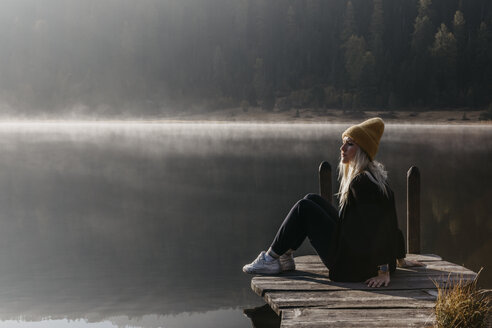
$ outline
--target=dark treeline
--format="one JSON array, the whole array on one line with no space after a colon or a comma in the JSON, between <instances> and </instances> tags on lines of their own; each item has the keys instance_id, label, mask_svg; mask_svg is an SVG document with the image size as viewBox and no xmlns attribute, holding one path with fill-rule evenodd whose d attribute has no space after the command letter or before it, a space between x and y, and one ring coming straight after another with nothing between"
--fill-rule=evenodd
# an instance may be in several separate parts
<instances>
[{"instance_id":1,"label":"dark treeline","mask_svg":"<svg viewBox=\"0 0 492 328\"><path fill-rule=\"evenodd\" d=\"M120 113L157 115L180 109L261 106L266 110L306 107L354 109L372 107L383 108L486 107L492 102L492 2L488 0L208 0L48 0L5 0L0 15L0 109L5 113L63 112L76 106L93 113L115 114Z\"/></svg>"}]
</instances>

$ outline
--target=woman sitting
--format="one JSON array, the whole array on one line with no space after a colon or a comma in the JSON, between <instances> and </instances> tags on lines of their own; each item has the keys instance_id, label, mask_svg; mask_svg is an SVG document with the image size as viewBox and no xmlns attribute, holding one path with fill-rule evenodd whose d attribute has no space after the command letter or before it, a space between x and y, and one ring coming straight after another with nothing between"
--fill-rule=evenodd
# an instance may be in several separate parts
<instances>
[{"instance_id":1,"label":"woman sitting","mask_svg":"<svg viewBox=\"0 0 492 328\"><path fill-rule=\"evenodd\" d=\"M384 129L384 122L379 118L373 118L348 128L342 135L341 158L338 166L340 185L338 194L339 200L339 212L321 196L314 194L308 194L294 205L280 227L269 249L261 252L253 262L242 267L244 272L254 274L276 274L282 271L295 270L295 264L292 252L298 248L307 237L329 271L330 280L352 282L364 281L371 287L389 286L390 272L394 272L397 264L401 266L423 265L418 262L405 259L405 249L403 235L398 225L393 192L387 184L387 173L382 164L374 160Z\"/></svg>"}]
</instances>

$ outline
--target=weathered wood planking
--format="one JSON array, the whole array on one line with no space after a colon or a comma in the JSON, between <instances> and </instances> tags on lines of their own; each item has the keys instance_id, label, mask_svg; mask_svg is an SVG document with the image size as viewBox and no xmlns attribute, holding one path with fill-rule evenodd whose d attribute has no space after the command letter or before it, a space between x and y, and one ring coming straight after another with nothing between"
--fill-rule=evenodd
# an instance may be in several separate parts
<instances>
[{"instance_id":1,"label":"weathered wood planking","mask_svg":"<svg viewBox=\"0 0 492 328\"><path fill-rule=\"evenodd\" d=\"M363 311L356 309L331 309L309 308L293 309L285 310L282 315L281 327L285 328L289 327L304 328L339 327L410 327L432 327L434 317L432 309L374 309Z\"/></svg>"},{"instance_id":2,"label":"weathered wood planking","mask_svg":"<svg viewBox=\"0 0 492 328\"><path fill-rule=\"evenodd\" d=\"M396 272L392 274L390 286L378 288L367 287L365 283L344 283L331 281L328 277L328 270L322 263L318 256L304 256L295 258L297 271L288 272L275 276L257 276L252 279L251 287L258 295L263 296L265 300L275 312L282 317L282 327L378 327L422 327L433 322L433 309L437 295L435 283L443 284L460 279L471 280L476 277L476 273L461 266L442 260L438 255L424 255L408 254L407 258L423 262L427 267L398 268Z\"/></svg>"},{"instance_id":3,"label":"weathered wood planking","mask_svg":"<svg viewBox=\"0 0 492 328\"><path fill-rule=\"evenodd\" d=\"M300 303L304 307L314 307L334 309L361 308L430 308L434 307L436 298L431 291L421 290L376 290L350 290L342 292L338 291L316 291L306 292L302 291L292 292L274 292L265 294L265 300L279 316L283 310L290 308L298 308Z\"/></svg>"},{"instance_id":4,"label":"weathered wood planking","mask_svg":"<svg viewBox=\"0 0 492 328\"><path fill-rule=\"evenodd\" d=\"M422 275L429 276L439 276L453 274L450 276L473 275L476 273L468 269L449 262L440 261L429 264L425 267L399 268L392 274L398 277L403 277L408 276L410 277ZM292 276L299 275L302 273L307 273L328 276L328 270L320 264L302 264L296 265L298 270L284 273L287 276Z\"/></svg>"},{"instance_id":5,"label":"weathered wood planking","mask_svg":"<svg viewBox=\"0 0 492 328\"><path fill-rule=\"evenodd\" d=\"M308 290L312 291L317 290L367 290L374 289L361 282L357 283L332 282L328 277L328 270L321 262L317 256L308 256L309 259L303 259L298 262L296 257L296 262L297 270L276 276L257 276L252 279L251 287L258 295L263 296L265 292L278 291L301 290ZM476 273L470 270L449 262L436 260L426 263L428 267L398 268L396 272L392 274L390 286L381 288L397 290L406 289L431 289L435 288L435 283L443 285L450 281L455 281L461 278L465 280L472 280L476 277ZM312 264L308 264L307 260L311 261ZM317 262L314 262L317 257Z\"/></svg>"},{"instance_id":6,"label":"weathered wood planking","mask_svg":"<svg viewBox=\"0 0 492 328\"><path fill-rule=\"evenodd\" d=\"M440 256L433 254L406 254L406 258L410 260L414 260L424 262L442 261L442 258ZM305 263L321 263L321 262L318 256L300 256L295 259L296 264Z\"/></svg>"},{"instance_id":7,"label":"weathered wood planking","mask_svg":"<svg viewBox=\"0 0 492 328\"><path fill-rule=\"evenodd\" d=\"M277 279L272 279L268 277L262 277L254 280L251 285L252 288L258 295L263 296L268 292L281 291L293 291L297 290L306 291L333 291L337 290L341 291L346 290L371 290L375 289L363 283L347 283L331 282L328 278L314 277L291 276ZM402 278L393 277L389 287L382 287L378 289L392 290L415 289L430 289L435 288L434 282L428 277L423 277L411 280ZM445 278L438 277L436 280L442 285L449 281ZM472 278L467 276L467 280Z\"/></svg>"}]
</instances>

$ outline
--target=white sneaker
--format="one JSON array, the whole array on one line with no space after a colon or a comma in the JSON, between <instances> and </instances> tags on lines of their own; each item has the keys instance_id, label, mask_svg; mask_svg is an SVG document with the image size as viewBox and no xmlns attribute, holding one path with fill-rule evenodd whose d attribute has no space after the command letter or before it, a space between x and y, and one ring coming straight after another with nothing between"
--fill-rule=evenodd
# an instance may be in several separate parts
<instances>
[{"instance_id":1,"label":"white sneaker","mask_svg":"<svg viewBox=\"0 0 492 328\"><path fill-rule=\"evenodd\" d=\"M279 257L279 260L282 272L283 271L291 271L295 270L296 267L293 255L293 253L288 253L290 254L285 253Z\"/></svg>"},{"instance_id":2,"label":"white sneaker","mask_svg":"<svg viewBox=\"0 0 492 328\"><path fill-rule=\"evenodd\" d=\"M243 272L251 274L277 274L281 272L281 268L279 259L274 259L271 261L267 261L265 258L266 252L262 251L258 256L252 263L248 264L243 267Z\"/></svg>"}]
</instances>

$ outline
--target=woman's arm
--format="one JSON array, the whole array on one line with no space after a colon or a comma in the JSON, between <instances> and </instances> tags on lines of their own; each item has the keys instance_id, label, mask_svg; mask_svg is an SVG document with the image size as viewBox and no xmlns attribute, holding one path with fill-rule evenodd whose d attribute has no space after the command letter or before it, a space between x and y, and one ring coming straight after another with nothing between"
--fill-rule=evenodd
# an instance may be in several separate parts
<instances>
[{"instance_id":1,"label":"woman's arm","mask_svg":"<svg viewBox=\"0 0 492 328\"><path fill-rule=\"evenodd\" d=\"M354 198L355 203L353 206L356 210L356 215L360 222L368 242L365 246L370 263L374 263L375 269L378 264L378 274L366 280L365 283L370 287L375 287L388 286L390 282L390 275L389 264L395 260L396 232L397 227L396 216L393 217L390 207L388 203L393 201L392 196L384 195L377 185L373 183L365 174L358 177L351 186L351 192Z\"/></svg>"},{"instance_id":2,"label":"woman's arm","mask_svg":"<svg viewBox=\"0 0 492 328\"><path fill-rule=\"evenodd\" d=\"M354 244L358 246L358 250L361 254L365 253L368 259L368 262L373 263L374 267L378 265L391 263L395 260L394 253L395 235L392 228L391 219L388 212L387 199L385 195L380 191L378 186L369 179L366 174L361 174L354 179L351 185L350 190L352 198L351 211L351 221L355 224L351 228L360 232L360 238L354 239Z\"/></svg>"},{"instance_id":3,"label":"woman's arm","mask_svg":"<svg viewBox=\"0 0 492 328\"><path fill-rule=\"evenodd\" d=\"M390 276L388 264L380 266L380 268L386 266L385 270L378 270L378 275L366 280L365 283L367 283L368 287L375 287L388 286L390 281ZM403 258L401 259L397 259L397 263L398 267L402 267L427 266L420 262Z\"/></svg>"}]
</instances>

